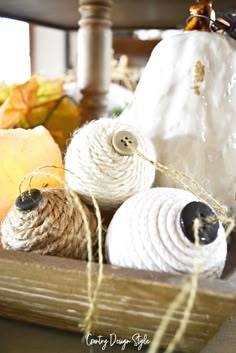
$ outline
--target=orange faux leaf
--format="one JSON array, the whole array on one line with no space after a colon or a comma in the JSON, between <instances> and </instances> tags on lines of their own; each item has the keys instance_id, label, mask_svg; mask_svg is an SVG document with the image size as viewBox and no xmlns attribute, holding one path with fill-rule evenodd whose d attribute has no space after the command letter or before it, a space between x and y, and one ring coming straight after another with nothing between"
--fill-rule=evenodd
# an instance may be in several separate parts
<instances>
[{"instance_id":1,"label":"orange faux leaf","mask_svg":"<svg viewBox=\"0 0 236 353\"><path fill-rule=\"evenodd\" d=\"M30 108L34 106L37 90L39 85L36 79L32 77L32 79L25 83L24 84L13 87L9 97L5 101L0 108L0 128L7 129L15 126L21 119L21 118L25 116Z\"/></svg>"},{"instance_id":2,"label":"orange faux leaf","mask_svg":"<svg viewBox=\"0 0 236 353\"><path fill-rule=\"evenodd\" d=\"M59 145L64 151L72 133L79 125L79 119L80 111L77 102L71 97L64 94L63 81L61 80L41 80L40 78L32 77L29 81L24 84L13 86L8 97L0 108L0 128L7 129L15 127L19 127L27 129L42 125L46 127Z\"/></svg>"}]
</instances>

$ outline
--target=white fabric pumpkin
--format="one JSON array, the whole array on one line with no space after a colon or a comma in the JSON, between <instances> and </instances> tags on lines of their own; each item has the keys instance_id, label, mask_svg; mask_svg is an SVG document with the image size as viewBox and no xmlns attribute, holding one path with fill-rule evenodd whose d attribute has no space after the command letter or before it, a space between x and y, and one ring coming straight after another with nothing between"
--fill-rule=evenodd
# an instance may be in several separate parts
<instances>
[{"instance_id":1,"label":"white fabric pumpkin","mask_svg":"<svg viewBox=\"0 0 236 353\"><path fill-rule=\"evenodd\" d=\"M160 162L169 165L192 176L202 184L208 192L212 193L218 200L235 209L236 205L235 197L236 189L236 41L226 35L208 32L192 31L179 34L161 41L154 49L138 85L134 101L123 113L119 118L137 127L143 134L152 139L157 149ZM160 175L156 185L176 186L172 181Z\"/></svg>"}]
</instances>

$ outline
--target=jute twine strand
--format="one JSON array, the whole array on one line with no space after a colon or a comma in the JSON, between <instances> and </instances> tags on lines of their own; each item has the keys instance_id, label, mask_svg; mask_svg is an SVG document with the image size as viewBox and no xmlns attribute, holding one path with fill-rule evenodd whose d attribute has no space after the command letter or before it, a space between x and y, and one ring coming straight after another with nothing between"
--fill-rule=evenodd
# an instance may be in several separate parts
<instances>
[{"instance_id":1,"label":"jute twine strand","mask_svg":"<svg viewBox=\"0 0 236 353\"><path fill-rule=\"evenodd\" d=\"M132 145L132 142L127 142L134 153L136 153L139 157L155 166L156 170L163 174L167 177L171 179L175 182L180 185L186 190L190 192L204 202L208 202L213 208L217 214L217 218L208 218L208 221L205 220L205 222L214 222L219 221L223 223L226 227L225 233L227 237L231 233L235 226L235 220L231 217L228 216L228 208L224 205L223 205L204 189L200 183L199 183L191 177L182 172L175 169L170 166L166 166L159 162L150 159L144 155ZM189 182L190 186L187 184Z\"/></svg>"},{"instance_id":2,"label":"jute twine strand","mask_svg":"<svg viewBox=\"0 0 236 353\"><path fill-rule=\"evenodd\" d=\"M180 325L173 338L163 353L172 353L182 338L186 330L191 312L194 305L198 287L198 281L200 273L199 242L199 231L201 224L199 219L195 219L193 225L195 244L194 269L187 283L183 286L181 291L175 298L168 308L157 330L154 334L152 341L149 348L148 353L156 353L160 347L162 339L175 312L183 303L186 297L188 296L188 300ZM203 201L208 200L219 215L220 216L208 218L205 222L214 223L219 220L226 225L226 236L229 235L235 226L235 222L234 219L227 216L228 208L222 205L211 195L197 182L192 178L184 173L177 170L169 166L166 166L158 162L151 160L135 148L132 144L132 142L128 142L131 148L139 157L155 166L156 170L178 183L186 190L192 193ZM193 187L186 184L190 183Z\"/></svg>"},{"instance_id":3,"label":"jute twine strand","mask_svg":"<svg viewBox=\"0 0 236 353\"><path fill-rule=\"evenodd\" d=\"M88 270L87 284L88 292L89 307L84 320L82 327L87 335L91 333L93 324L95 320L96 311L97 307L97 298L102 281L103 277L103 267L102 236L102 224L100 211L97 203L93 195L90 195L93 203L98 224L97 226L98 240L98 262L99 266L97 280L94 290L93 289L93 266L92 237L89 222L80 199L76 193L70 189L69 190L67 185L67 190L75 202L76 206L79 210L82 216L85 225L87 242L88 260L87 268Z\"/></svg>"},{"instance_id":4,"label":"jute twine strand","mask_svg":"<svg viewBox=\"0 0 236 353\"><path fill-rule=\"evenodd\" d=\"M96 285L93 294L93 296L91 292L90 305L85 318L84 321L85 334L89 335L92 331L92 327L94 322L94 317L96 314L98 293L102 283L103 277L103 251L102 246L103 248L102 239L102 224L100 210L98 205L95 199L92 195L90 195L95 209L95 213L97 218L98 224L98 275ZM88 278L88 287L92 288L92 259L89 259L90 265L90 270ZM91 247L92 249L92 245L91 243Z\"/></svg>"},{"instance_id":5,"label":"jute twine strand","mask_svg":"<svg viewBox=\"0 0 236 353\"><path fill-rule=\"evenodd\" d=\"M87 276L88 274L87 281L87 285L88 295L89 307L88 311L92 310L93 313L94 311L94 304L92 290L92 262L93 258L92 247L92 237L89 222L87 218L86 214L79 198L79 197L74 198L76 199L75 203L81 213L82 217L85 227L85 231L87 242L88 259L87 270L88 268ZM75 196L75 194L72 190L68 189L67 190L73 199ZM86 323L87 321L88 312L87 311L86 317L84 321L84 326L86 327L85 321Z\"/></svg>"},{"instance_id":6,"label":"jute twine strand","mask_svg":"<svg viewBox=\"0 0 236 353\"><path fill-rule=\"evenodd\" d=\"M135 153L141 158L145 160L155 166L156 170L173 180L178 184L179 184L186 190L190 192L204 202L209 202L209 203L217 213L217 218L209 218L204 222L211 222L215 223L216 221L220 221L225 225L226 229L225 228L226 237L231 233L235 226L235 220L231 217L228 216L228 208L224 205L223 205L204 189L200 183L199 183L191 177L182 172L179 171L169 166L166 166L159 162L150 159L133 147L132 143L128 142L130 146L134 153ZM190 182L190 186L186 183ZM193 186L192 188L191 183Z\"/></svg>"},{"instance_id":7,"label":"jute twine strand","mask_svg":"<svg viewBox=\"0 0 236 353\"><path fill-rule=\"evenodd\" d=\"M200 265L199 250L200 246L199 239L199 233L200 223L199 219L195 219L193 225L195 244L194 271L189 280L183 287L180 293L176 296L174 300L170 305L166 312L162 321L154 335L153 339L149 348L148 353L156 353L159 348L161 344L161 341L173 316L175 311L182 305L188 295L189 296L186 307L184 311L182 321L181 319L180 325L173 338L167 347L164 353L172 353L183 336L187 326L188 322L195 301L196 293L197 295L198 280L200 272Z\"/></svg>"},{"instance_id":8,"label":"jute twine strand","mask_svg":"<svg viewBox=\"0 0 236 353\"><path fill-rule=\"evenodd\" d=\"M99 264L97 280L95 287L93 292L93 260L92 241L92 237L89 223L87 215L84 209L78 194L72 190L65 184L65 190L68 194L68 197L71 198L80 212L83 220L86 232L85 231L87 242L88 259L87 268L87 284L89 307L86 314L83 325L78 325L84 330L85 334L91 333L94 320L96 314L97 304L97 299L100 287L102 283L103 277L103 251L102 222L101 215L99 207L96 200L92 194L90 193L91 198L97 220L98 249L98 266ZM24 176L21 181L19 185L19 192L22 196L22 187L24 182L28 179L28 185L27 189L30 193L33 178L37 175L49 176L55 179L61 183L64 183L61 177L42 171L42 169L48 168L63 169L63 170L73 174L76 178L77 176L69 170L62 167L51 165L45 165L38 168L32 172Z\"/></svg>"},{"instance_id":9,"label":"jute twine strand","mask_svg":"<svg viewBox=\"0 0 236 353\"><path fill-rule=\"evenodd\" d=\"M151 160L145 156L139 151L132 146L132 143L129 143L132 150L140 157L155 166L156 170L160 172L169 178L173 180L182 186L186 190L190 192L202 200L205 201L209 200L212 205L212 207L216 210L218 214L222 215L223 217L227 217L227 211L228 213L227 207L223 205L219 202L213 197L196 181L191 177L182 172L175 169L170 166L166 166L159 162ZM193 187L190 186L186 183L190 183Z\"/></svg>"}]
</instances>

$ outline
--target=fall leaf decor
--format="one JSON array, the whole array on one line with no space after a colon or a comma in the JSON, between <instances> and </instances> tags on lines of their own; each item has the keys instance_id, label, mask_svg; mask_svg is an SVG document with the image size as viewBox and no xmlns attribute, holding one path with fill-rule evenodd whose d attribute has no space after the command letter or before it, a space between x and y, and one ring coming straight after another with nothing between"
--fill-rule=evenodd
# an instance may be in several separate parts
<instances>
[{"instance_id":1,"label":"fall leaf decor","mask_svg":"<svg viewBox=\"0 0 236 353\"><path fill-rule=\"evenodd\" d=\"M43 80L33 76L30 80L23 84L17 85L7 89L4 85L0 87L0 97L6 98L0 108L0 128L5 129L19 127L27 129L41 125L45 126L62 149L66 149L67 141L75 128L77 128L79 124L79 115L80 111L77 102L71 97L65 94L62 80Z\"/></svg>"}]
</instances>

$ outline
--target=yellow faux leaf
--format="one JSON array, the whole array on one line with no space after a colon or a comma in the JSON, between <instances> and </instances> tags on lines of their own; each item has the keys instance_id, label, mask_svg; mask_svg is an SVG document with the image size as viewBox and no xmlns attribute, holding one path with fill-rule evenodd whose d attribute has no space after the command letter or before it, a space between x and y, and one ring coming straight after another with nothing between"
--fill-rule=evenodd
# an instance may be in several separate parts
<instances>
[{"instance_id":1,"label":"yellow faux leaf","mask_svg":"<svg viewBox=\"0 0 236 353\"><path fill-rule=\"evenodd\" d=\"M79 125L79 121L80 111L77 104L71 97L65 96L61 96L57 101L46 103L48 104L38 106L33 109L28 113L27 120L31 126L35 126L35 123L38 122L46 127L50 132L54 139L63 150L66 148L67 142L71 136L73 132Z\"/></svg>"},{"instance_id":2,"label":"yellow faux leaf","mask_svg":"<svg viewBox=\"0 0 236 353\"><path fill-rule=\"evenodd\" d=\"M0 85L0 105L4 103L5 100L9 97L11 89L12 88L5 83L6 82L1 82Z\"/></svg>"},{"instance_id":3,"label":"yellow faux leaf","mask_svg":"<svg viewBox=\"0 0 236 353\"><path fill-rule=\"evenodd\" d=\"M36 94L38 87L38 81L34 78L21 85L18 85L12 88L10 95L5 101L0 108L0 128L7 129L15 126L21 119L23 117L27 114L28 110L33 106L35 102Z\"/></svg>"},{"instance_id":4,"label":"yellow faux leaf","mask_svg":"<svg viewBox=\"0 0 236 353\"><path fill-rule=\"evenodd\" d=\"M58 99L64 94L63 81L58 79L54 80L43 80L39 78L38 77L39 86L37 91L36 100L36 105L46 103L50 101L54 101Z\"/></svg>"}]
</instances>

